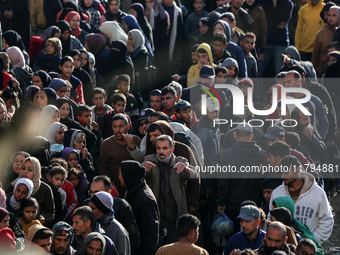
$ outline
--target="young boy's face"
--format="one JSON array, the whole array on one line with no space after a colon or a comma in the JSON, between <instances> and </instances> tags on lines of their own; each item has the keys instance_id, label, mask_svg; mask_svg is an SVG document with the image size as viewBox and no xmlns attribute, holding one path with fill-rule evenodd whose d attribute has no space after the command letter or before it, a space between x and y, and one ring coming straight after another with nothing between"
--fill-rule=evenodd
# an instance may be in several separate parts
<instances>
[{"instance_id":1,"label":"young boy's face","mask_svg":"<svg viewBox=\"0 0 340 255\"><path fill-rule=\"evenodd\" d=\"M58 189L62 186L65 180L65 176L61 174L58 174L51 176L48 177L49 181L53 185Z\"/></svg>"},{"instance_id":2,"label":"young boy's face","mask_svg":"<svg viewBox=\"0 0 340 255\"><path fill-rule=\"evenodd\" d=\"M223 42L219 41L214 41L212 42L213 50L214 57L215 55L220 56L222 54L225 48L225 44L224 46Z\"/></svg>"},{"instance_id":3,"label":"young boy's face","mask_svg":"<svg viewBox=\"0 0 340 255\"><path fill-rule=\"evenodd\" d=\"M123 113L125 110L126 105L124 101L119 101L114 104L112 104L113 108L115 113Z\"/></svg>"},{"instance_id":4,"label":"young boy's face","mask_svg":"<svg viewBox=\"0 0 340 255\"><path fill-rule=\"evenodd\" d=\"M206 112L209 119L214 120L216 120L217 119L219 115L219 111L217 111L209 112L207 109L207 112Z\"/></svg>"},{"instance_id":5,"label":"young boy's face","mask_svg":"<svg viewBox=\"0 0 340 255\"><path fill-rule=\"evenodd\" d=\"M328 49L327 50L327 54L328 54L334 51L337 51L337 49L333 47Z\"/></svg>"},{"instance_id":6,"label":"young boy's face","mask_svg":"<svg viewBox=\"0 0 340 255\"><path fill-rule=\"evenodd\" d=\"M127 95L128 91L129 93L130 88L130 84L127 82L123 81L118 84L117 85L118 90L125 95Z\"/></svg>"},{"instance_id":7,"label":"young boy's face","mask_svg":"<svg viewBox=\"0 0 340 255\"><path fill-rule=\"evenodd\" d=\"M255 45L255 40L254 38L246 37L241 41L241 46L243 51L247 53L251 52L254 49Z\"/></svg>"},{"instance_id":8,"label":"young boy's face","mask_svg":"<svg viewBox=\"0 0 340 255\"><path fill-rule=\"evenodd\" d=\"M209 56L208 53L203 53L197 52L197 59L199 63L203 65L210 64L209 60Z\"/></svg>"},{"instance_id":9,"label":"young boy's face","mask_svg":"<svg viewBox=\"0 0 340 255\"><path fill-rule=\"evenodd\" d=\"M94 94L92 98L92 100L93 104L97 107L95 108L103 108L107 98L105 97L104 96L104 95L100 93L101 94Z\"/></svg>"},{"instance_id":10,"label":"young boy's face","mask_svg":"<svg viewBox=\"0 0 340 255\"><path fill-rule=\"evenodd\" d=\"M37 214L37 208L33 206L28 206L23 209L23 214L22 216L26 224L30 223L36 218Z\"/></svg>"},{"instance_id":11,"label":"young boy's face","mask_svg":"<svg viewBox=\"0 0 340 255\"><path fill-rule=\"evenodd\" d=\"M234 66L229 66L228 68L227 66L228 73L227 77L229 78L233 78L235 76L236 72L236 67Z\"/></svg>"},{"instance_id":12,"label":"young boy's face","mask_svg":"<svg viewBox=\"0 0 340 255\"><path fill-rule=\"evenodd\" d=\"M215 84L226 84L227 78L227 73L219 72L218 72L215 79Z\"/></svg>"},{"instance_id":13,"label":"young boy's face","mask_svg":"<svg viewBox=\"0 0 340 255\"><path fill-rule=\"evenodd\" d=\"M84 112L79 116L77 116L77 118L79 122L82 126L89 126L91 123L91 119L92 115L91 117L92 113L90 112Z\"/></svg>"},{"instance_id":14,"label":"young boy's face","mask_svg":"<svg viewBox=\"0 0 340 255\"><path fill-rule=\"evenodd\" d=\"M200 24L199 27L199 31L201 35L207 33L209 28L210 27L204 24Z\"/></svg>"},{"instance_id":15,"label":"young boy's face","mask_svg":"<svg viewBox=\"0 0 340 255\"><path fill-rule=\"evenodd\" d=\"M195 0L193 4L193 5L195 9L197 13L198 12L202 11L205 6L205 2L204 4L203 0Z\"/></svg>"},{"instance_id":16,"label":"young boy's face","mask_svg":"<svg viewBox=\"0 0 340 255\"><path fill-rule=\"evenodd\" d=\"M227 0L216 0L217 7L222 7L227 4Z\"/></svg>"},{"instance_id":17,"label":"young boy's face","mask_svg":"<svg viewBox=\"0 0 340 255\"><path fill-rule=\"evenodd\" d=\"M78 176L74 174L70 174L69 179L69 180L73 185L75 188L78 186L79 182L79 178Z\"/></svg>"}]
</instances>

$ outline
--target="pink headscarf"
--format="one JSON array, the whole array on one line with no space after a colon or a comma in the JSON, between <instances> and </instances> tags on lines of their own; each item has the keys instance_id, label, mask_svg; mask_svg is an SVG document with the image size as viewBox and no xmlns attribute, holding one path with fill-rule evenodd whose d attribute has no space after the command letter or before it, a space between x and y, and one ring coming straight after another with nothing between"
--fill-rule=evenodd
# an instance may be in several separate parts
<instances>
[{"instance_id":1,"label":"pink headscarf","mask_svg":"<svg viewBox=\"0 0 340 255\"><path fill-rule=\"evenodd\" d=\"M6 52L8 55L10 59L12 66L13 70L14 70L18 67L22 67L22 69L25 65L25 60L23 54L20 49L16 46L12 46L7 49Z\"/></svg>"},{"instance_id":2,"label":"pink headscarf","mask_svg":"<svg viewBox=\"0 0 340 255\"><path fill-rule=\"evenodd\" d=\"M74 16L77 16L79 20L79 22L81 21L79 13L75 12L76 11L72 11L70 12L66 15L64 20L68 22L70 25L70 23ZM80 23L79 23L78 27L76 29L72 30L72 35L76 37L76 38L80 38L79 37L81 33Z\"/></svg>"}]
</instances>

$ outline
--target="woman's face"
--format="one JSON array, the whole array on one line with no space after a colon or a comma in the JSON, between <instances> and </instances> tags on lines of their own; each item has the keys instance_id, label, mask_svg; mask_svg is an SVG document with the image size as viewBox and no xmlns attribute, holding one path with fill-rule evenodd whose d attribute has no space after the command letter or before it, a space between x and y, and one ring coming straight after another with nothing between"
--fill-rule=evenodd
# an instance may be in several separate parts
<instances>
[{"instance_id":1,"label":"woman's face","mask_svg":"<svg viewBox=\"0 0 340 255\"><path fill-rule=\"evenodd\" d=\"M58 90L56 91L58 92L56 92L59 97L61 98L65 97L65 95L68 89L67 86L64 86Z\"/></svg>"},{"instance_id":2,"label":"woman's face","mask_svg":"<svg viewBox=\"0 0 340 255\"><path fill-rule=\"evenodd\" d=\"M81 64L81 60L79 56L80 55L75 55L74 57L73 55L74 64L74 68L79 68Z\"/></svg>"},{"instance_id":3,"label":"woman's face","mask_svg":"<svg viewBox=\"0 0 340 255\"><path fill-rule=\"evenodd\" d=\"M65 30L62 34L61 32L61 38L63 41L67 41L71 33L69 30Z\"/></svg>"},{"instance_id":4,"label":"woman's face","mask_svg":"<svg viewBox=\"0 0 340 255\"><path fill-rule=\"evenodd\" d=\"M59 110L60 112L60 117L61 119L65 119L67 116L68 118L68 116L70 112L70 107L69 103L65 103L62 105L61 106Z\"/></svg>"},{"instance_id":5,"label":"woman's face","mask_svg":"<svg viewBox=\"0 0 340 255\"><path fill-rule=\"evenodd\" d=\"M151 0L145 0L145 6L151 6L154 10L155 5L153 1Z\"/></svg>"},{"instance_id":6,"label":"woman's face","mask_svg":"<svg viewBox=\"0 0 340 255\"><path fill-rule=\"evenodd\" d=\"M137 13L134 9L130 9L128 13L132 15L137 19L138 14Z\"/></svg>"},{"instance_id":7,"label":"woman's face","mask_svg":"<svg viewBox=\"0 0 340 255\"><path fill-rule=\"evenodd\" d=\"M93 69L94 67L94 61L91 57L89 60L89 65L90 69Z\"/></svg>"},{"instance_id":8,"label":"woman's face","mask_svg":"<svg viewBox=\"0 0 340 255\"><path fill-rule=\"evenodd\" d=\"M80 24L80 23L79 19L77 15L75 15L70 21L70 23L69 23L72 30L74 30L78 28Z\"/></svg>"},{"instance_id":9,"label":"woman's face","mask_svg":"<svg viewBox=\"0 0 340 255\"><path fill-rule=\"evenodd\" d=\"M81 67L84 67L86 64L88 60L88 54L83 52L81 54Z\"/></svg>"},{"instance_id":10,"label":"woman's face","mask_svg":"<svg viewBox=\"0 0 340 255\"><path fill-rule=\"evenodd\" d=\"M133 38L131 34L128 35L127 50L129 52L133 52L134 44Z\"/></svg>"},{"instance_id":11,"label":"woman's face","mask_svg":"<svg viewBox=\"0 0 340 255\"><path fill-rule=\"evenodd\" d=\"M48 42L46 46L46 51L47 55L52 55L56 53L56 50L54 46L51 42Z\"/></svg>"},{"instance_id":12,"label":"woman's face","mask_svg":"<svg viewBox=\"0 0 340 255\"><path fill-rule=\"evenodd\" d=\"M14 159L12 166L13 171L17 174L19 174L20 170L21 170L22 164L25 159L24 155L20 154L18 154Z\"/></svg>"},{"instance_id":13,"label":"woman's face","mask_svg":"<svg viewBox=\"0 0 340 255\"><path fill-rule=\"evenodd\" d=\"M4 38L2 38L3 46L6 51L9 47L9 46Z\"/></svg>"},{"instance_id":14,"label":"woman's face","mask_svg":"<svg viewBox=\"0 0 340 255\"><path fill-rule=\"evenodd\" d=\"M63 144L64 136L65 131L63 127L59 127L61 128L59 129L57 134L55 138L56 142L59 144Z\"/></svg>"},{"instance_id":15,"label":"woman's face","mask_svg":"<svg viewBox=\"0 0 340 255\"><path fill-rule=\"evenodd\" d=\"M37 107L41 108L45 107L48 103L48 98L46 92L43 90L38 91L35 95L35 96L33 100L33 105Z\"/></svg>"},{"instance_id":16,"label":"woman's face","mask_svg":"<svg viewBox=\"0 0 340 255\"><path fill-rule=\"evenodd\" d=\"M43 88L43 84L40 77L38 75L34 75L32 79L33 85L38 86L40 89Z\"/></svg>"},{"instance_id":17,"label":"woman's face","mask_svg":"<svg viewBox=\"0 0 340 255\"><path fill-rule=\"evenodd\" d=\"M119 3L115 0L114 0L110 2L109 7L110 12L114 14L118 13L119 7Z\"/></svg>"},{"instance_id":18,"label":"woman's face","mask_svg":"<svg viewBox=\"0 0 340 255\"><path fill-rule=\"evenodd\" d=\"M75 145L74 148L74 149L78 150L82 150L83 149L85 145L85 141L84 136L82 136Z\"/></svg>"},{"instance_id":19,"label":"woman's face","mask_svg":"<svg viewBox=\"0 0 340 255\"><path fill-rule=\"evenodd\" d=\"M28 188L25 184L21 183L19 184L18 184L16 189L15 189L13 193L15 200L19 202L23 200L23 199L27 197L28 193Z\"/></svg>"},{"instance_id":20,"label":"woman's face","mask_svg":"<svg viewBox=\"0 0 340 255\"><path fill-rule=\"evenodd\" d=\"M87 8L88 7L92 6L93 2L93 0L84 0L84 4Z\"/></svg>"},{"instance_id":21,"label":"woman's face","mask_svg":"<svg viewBox=\"0 0 340 255\"><path fill-rule=\"evenodd\" d=\"M65 62L64 62L62 66L59 66L59 67L61 70L62 74L68 78L69 76L70 78L74 69L74 64L72 62L68 61L67 61Z\"/></svg>"},{"instance_id":22,"label":"woman's face","mask_svg":"<svg viewBox=\"0 0 340 255\"><path fill-rule=\"evenodd\" d=\"M58 122L60 121L60 115L59 111L55 111L55 112L51 120L51 123Z\"/></svg>"},{"instance_id":23,"label":"woman's face","mask_svg":"<svg viewBox=\"0 0 340 255\"><path fill-rule=\"evenodd\" d=\"M21 168L20 174L20 178L27 178L31 180L35 179L34 178L34 170L32 162L30 160L26 160L28 161L25 161Z\"/></svg>"}]
</instances>

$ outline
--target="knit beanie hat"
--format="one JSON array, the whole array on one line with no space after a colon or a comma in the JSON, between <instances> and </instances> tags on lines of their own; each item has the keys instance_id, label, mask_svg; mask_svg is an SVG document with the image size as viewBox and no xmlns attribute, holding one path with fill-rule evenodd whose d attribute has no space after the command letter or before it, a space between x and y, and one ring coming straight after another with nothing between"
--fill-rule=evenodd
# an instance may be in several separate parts
<instances>
[{"instance_id":1,"label":"knit beanie hat","mask_svg":"<svg viewBox=\"0 0 340 255\"><path fill-rule=\"evenodd\" d=\"M111 194L107 192L103 191L100 191L93 195L91 199L90 200L99 210L100 211L105 215L112 211L113 203L113 199Z\"/></svg>"},{"instance_id":2,"label":"knit beanie hat","mask_svg":"<svg viewBox=\"0 0 340 255\"><path fill-rule=\"evenodd\" d=\"M0 223L7 215L11 214L5 209L0 207Z\"/></svg>"}]
</instances>

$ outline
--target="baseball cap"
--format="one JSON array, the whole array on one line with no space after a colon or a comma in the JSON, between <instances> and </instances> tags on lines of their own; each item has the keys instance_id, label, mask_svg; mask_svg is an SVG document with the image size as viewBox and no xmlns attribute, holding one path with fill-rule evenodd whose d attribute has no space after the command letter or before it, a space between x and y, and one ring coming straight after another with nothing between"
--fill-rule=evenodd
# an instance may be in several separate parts
<instances>
[{"instance_id":1,"label":"baseball cap","mask_svg":"<svg viewBox=\"0 0 340 255\"><path fill-rule=\"evenodd\" d=\"M237 218L239 218L243 219L247 221L249 221L255 218L260 218L260 210L255 206L251 205L247 205L242 207L241 206L240 213Z\"/></svg>"},{"instance_id":2,"label":"baseball cap","mask_svg":"<svg viewBox=\"0 0 340 255\"><path fill-rule=\"evenodd\" d=\"M182 110L184 111L188 109L188 108L192 106L191 105L188 101L184 100L181 100L176 104L175 109L177 111Z\"/></svg>"},{"instance_id":3,"label":"baseball cap","mask_svg":"<svg viewBox=\"0 0 340 255\"><path fill-rule=\"evenodd\" d=\"M288 155L283 158L282 159L280 163L280 166L288 167L289 168L296 167L301 168L301 163L298 159L297 157L290 155Z\"/></svg>"},{"instance_id":4,"label":"baseball cap","mask_svg":"<svg viewBox=\"0 0 340 255\"><path fill-rule=\"evenodd\" d=\"M215 71L213 67L208 65L204 65L201 69L199 75L200 78L215 78Z\"/></svg>"},{"instance_id":5,"label":"baseball cap","mask_svg":"<svg viewBox=\"0 0 340 255\"><path fill-rule=\"evenodd\" d=\"M275 125L270 127L267 130L266 135L265 133L264 137L270 139L270 140L274 140L277 137L284 137L285 135L285 130L280 126Z\"/></svg>"},{"instance_id":6,"label":"baseball cap","mask_svg":"<svg viewBox=\"0 0 340 255\"><path fill-rule=\"evenodd\" d=\"M250 134L254 133L253 132L253 129L249 124L245 123L242 123L238 124L238 125L235 130L237 131L241 131L246 132Z\"/></svg>"},{"instance_id":7,"label":"baseball cap","mask_svg":"<svg viewBox=\"0 0 340 255\"><path fill-rule=\"evenodd\" d=\"M216 98L212 99L214 98L209 97L208 99L207 97L206 103L206 107L209 112L219 111L220 109L220 105L218 99ZM216 105L215 103L216 101Z\"/></svg>"},{"instance_id":8,"label":"baseball cap","mask_svg":"<svg viewBox=\"0 0 340 255\"><path fill-rule=\"evenodd\" d=\"M147 109L143 109L140 114L140 115L137 121L138 121L142 120L147 119L149 118L151 114L155 112L152 108L145 108Z\"/></svg>"}]
</instances>

